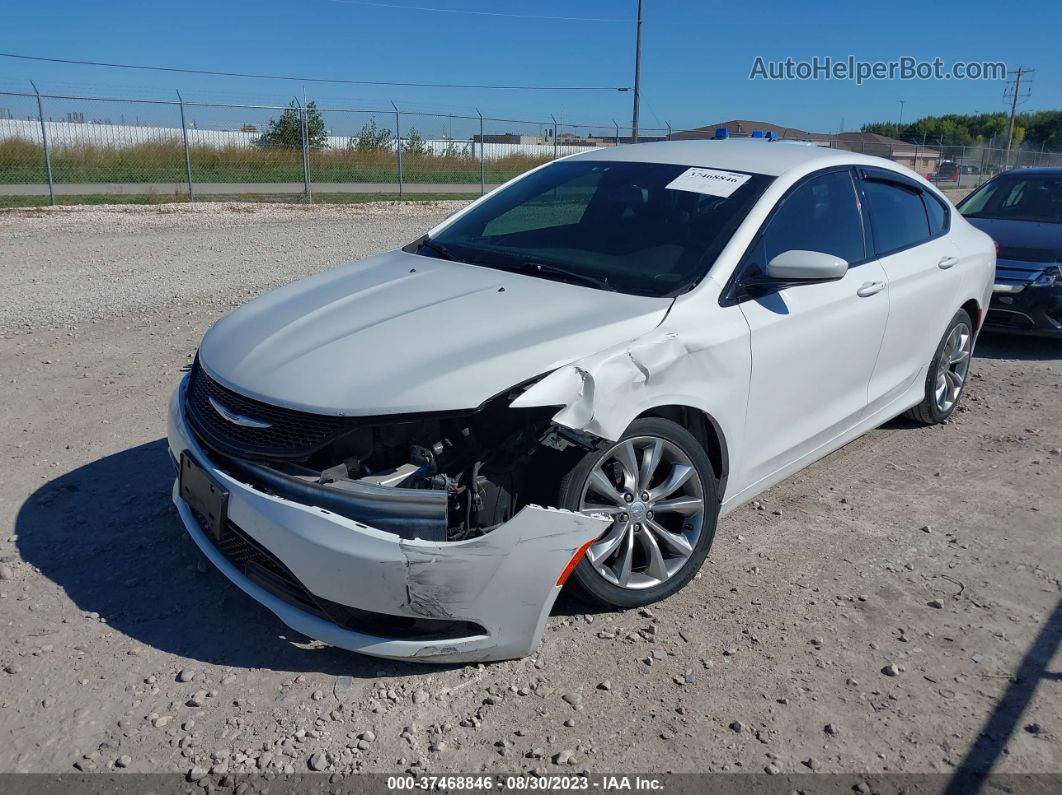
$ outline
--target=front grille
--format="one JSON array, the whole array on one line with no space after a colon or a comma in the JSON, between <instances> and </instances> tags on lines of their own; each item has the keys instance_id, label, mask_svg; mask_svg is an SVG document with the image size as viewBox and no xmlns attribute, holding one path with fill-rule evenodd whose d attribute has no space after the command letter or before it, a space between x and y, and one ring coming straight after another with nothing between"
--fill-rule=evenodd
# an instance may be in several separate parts
<instances>
[{"instance_id":1,"label":"front grille","mask_svg":"<svg viewBox=\"0 0 1062 795\"><path fill-rule=\"evenodd\" d=\"M193 367L186 398L187 413L194 427L210 446L231 454L293 460L305 458L358 425L357 419L307 413L272 405L246 397L222 386L207 375L197 360ZM209 402L210 397L236 414L271 424L266 429L239 425L224 418Z\"/></svg>"},{"instance_id":2,"label":"front grille","mask_svg":"<svg viewBox=\"0 0 1062 795\"><path fill-rule=\"evenodd\" d=\"M219 539L209 536L223 556L244 574L287 602L317 615L324 615L313 597L286 566L247 535L231 521L226 521Z\"/></svg>"},{"instance_id":3,"label":"front grille","mask_svg":"<svg viewBox=\"0 0 1062 795\"><path fill-rule=\"evenodd\" d=\"M461 638L484 634L485 629L472 622L417 618L371 612L339 604L312 594L282 562L230 520L225 521L219 539L212 535L200 517L196 516L202 530L216 549L244 575L277 597L297 608L332 622L343 628L385 638L402 639L420 639Z\"/></svg>"}]
</instances>

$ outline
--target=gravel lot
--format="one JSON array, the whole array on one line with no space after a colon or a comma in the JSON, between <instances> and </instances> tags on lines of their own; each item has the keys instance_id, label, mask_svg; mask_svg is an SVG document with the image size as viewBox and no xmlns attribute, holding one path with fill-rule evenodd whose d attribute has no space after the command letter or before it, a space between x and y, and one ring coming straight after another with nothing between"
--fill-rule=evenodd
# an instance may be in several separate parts
<instances>
[{"instance_id":1,"label":"gravel lot","mask_svg":"<svg viewBox=\"0 0 1062 795\"><path fill-rule=\"evenodd\" d=\"M164 404L204 330L225 310L264 290L342 261L408 242L456 204L313 207L211 205L10 211L0 214L0 351L3 476L0 480L0 772L165 771L521 771L951 772L989 766L1003 772L1062 772L1062 579L1062 344L987 336L980 344L968 392L954 422L932 429L892 421L785 482L724 521L703 574L678 596L644 611L593 612L562 598L535 657L485 666L438 668L371 660L298 638L204 563L169 505L171 470L164 451Z\"/></svg>"}]
</instances>

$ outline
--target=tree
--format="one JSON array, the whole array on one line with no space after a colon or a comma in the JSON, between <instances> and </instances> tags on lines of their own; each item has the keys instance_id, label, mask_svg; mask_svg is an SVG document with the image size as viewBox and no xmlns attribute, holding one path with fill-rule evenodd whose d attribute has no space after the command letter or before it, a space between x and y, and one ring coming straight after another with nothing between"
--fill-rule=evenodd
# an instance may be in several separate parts
<instances>
[{"instance_id":1,"label":"tree","mask_svg":"<svg viewBox=\"0 0 1062 795\"><path fill-rule=\"evenodd\" d=\"M422 135L413 127L411 127L405 139L404 146L404 151L410 155L421 156L430 154L429 149Z\"/></svg>"},{"instance_id":2,"label":"tree","mask_svg":"<svg viewBox=\"0 0 1062 795\"><path fill-rule=\"evenodd\" d=\"M1025 136L1028 140L1045 146L1047 150L1062 151L1062 111L1042 111L1029 114L1022 114L1022 123L1025 129Z\"/></svg>"},{"instance_id":3,"label":"tree","mask_svg":"<svg viewBox=\"0 0 1062 795\"><path fill-rule=\"evenodd\" d=\"M360 130L354 138L353 145L358 151L377 151L389 149L392 138L392 132L387 128L382 128L377 125L375 119L370 119Z\"/></svg>"},{"instance_id":4,"label":"tree","mask_svg":"<svg viewBox=\"0 0 1062 795\"><path fill-rule=\"evenodd\" d=\"M970 146L988 142L995 139L997 145L1005 141L1009 126L1009 115L1003 112L969 115L952 114L927 117L900 126L894 122L880 122L863 125L863 130L904 140L956 146ZM1056 150L1062 149L1062 111L1038 111L1017 114L1014 144L1024 143Z\"/></svg>"},{"instance_id":5,"label":"tree","mask_svg":"<svg viewBox=\"0 0 1062 795\"><path fill-rule=\"evenodd\" d=\"M284 110L279 119L270 119L266 130L260 138L261 145L276 146L287 148L301 148L303 140L302 122L300 110L293 100ZM327 135L323 119L314 102L310 101L305 108L308 146L312 149L320 149L326 147Z\"/></svg>"}]
</instances>

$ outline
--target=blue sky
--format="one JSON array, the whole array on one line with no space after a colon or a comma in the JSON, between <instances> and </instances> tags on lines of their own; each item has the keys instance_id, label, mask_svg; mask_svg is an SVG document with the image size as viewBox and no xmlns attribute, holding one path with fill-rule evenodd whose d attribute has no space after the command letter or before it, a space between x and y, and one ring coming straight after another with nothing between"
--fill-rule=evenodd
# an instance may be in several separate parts
<instances>
[{"instance_id":1,"label":"blue sky","mask_svg":"<svg viewBox=\"0 0 1062 795\"><path fill-rule=\"evenodd\" d=\"M620 19L588 22L462 14L363 5L339 0L255 0L190 0L180 3L54 1L47 3L9 3L0 30L0 51L78 59L373 80L473 83L628 85L632 83L635 0L540 4L503 0L380 0L397 6ZM909 55L920 59L993 60L1036 68L1027 109L1062 108L1062 49L1057 42L1062 6L1048 3L1005 20L998 3L975 0L953 5L897 0L884 4L764 2L753 3L646 0L643 48L642 127L691 127L731 118L752 118L818 131L856 129L864 122L897 118L902 98L905 121L936 113L1004 110L1001 83L984 81L783 82L749 81L748 74L755 57L809 59L814 55L877 60ZM323 105L400 108L459 114L482 113L514 119L549 119L598 125L629 124L632 94L613 92L520 92L307 84L306 93ZM187 75L19 61L0 57L0 90L26 90L32 77L44 91L167 98L179 87L187 98L235 102L283 102L304 89L300 83ZM149 117L159 111L145 107L129 111ZM1004 21L1013 35L996 35ZM422 126L445 124L425 119Z\"/></svg>"}]
</instances>

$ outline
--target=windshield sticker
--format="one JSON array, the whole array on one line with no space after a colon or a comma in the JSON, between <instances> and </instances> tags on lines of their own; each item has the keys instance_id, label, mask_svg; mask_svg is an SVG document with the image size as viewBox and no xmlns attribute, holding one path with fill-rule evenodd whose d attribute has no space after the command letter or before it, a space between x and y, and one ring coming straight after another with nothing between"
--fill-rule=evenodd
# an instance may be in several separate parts
<instances>
[{"instance_id":1,"label":"windshield sticker","mask_svg":"<svg viewBox=\"0 0 1062 795\"><path fill-rule=\"evenodd\" d=\"M725 198L729 196L750 179L751 175L713 169L693 167L686 170L666 186L667 189L687 191Z\"/></svg>"}]
</instances>

